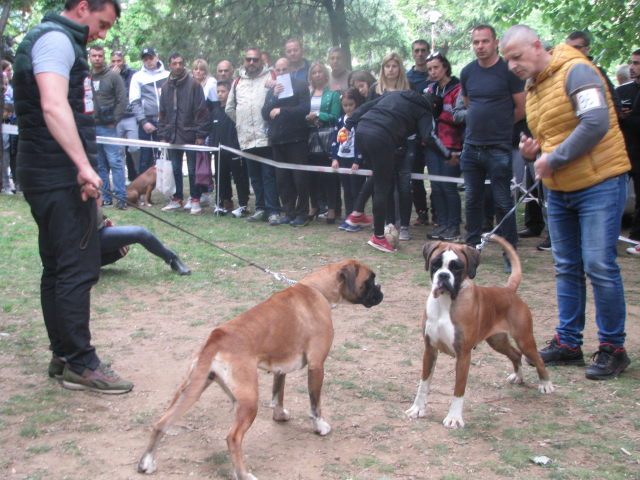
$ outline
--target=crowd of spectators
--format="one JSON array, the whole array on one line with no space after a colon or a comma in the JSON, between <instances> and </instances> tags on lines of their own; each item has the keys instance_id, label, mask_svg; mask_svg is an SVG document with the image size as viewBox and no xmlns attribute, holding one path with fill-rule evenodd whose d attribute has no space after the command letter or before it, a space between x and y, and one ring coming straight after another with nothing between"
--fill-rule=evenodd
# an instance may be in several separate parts
<instances>
[{"instance_id":1,"label":"crowd of spectators","mask_svg":"<svg viewBox=\"0 0 640 480\"><path fill-rule=\"evenodd\" d=\"M424 139L416 123L415 133L399 142L388 160L390 183L376 195L384 195L384 217L379 224L396 224L401 241L411 240L410 227L430 225L427 191L424 180L411 180L411 172L464 178L466 236L461 235L462 203L457 183L430 181L431 224L427 238L478 244L482 233L491 229L512 208L512 178L531 183L535 175L531 165L525 166L517 150L520 132L528 133L524 116L525 83L510 71L499 53L496 31L489 25L480 25L472 30L472 47L476 58L456 76L444 52L432 52L427 40L415 40L411 46L413 65L406 71L404 59L395 51L383 57L377 78L367 70L348 71L341 48L333 47L327 53L326 62L305 59L303 43L294 37L285 43L281 59L252 46L246 50L242 66L236 70L230 60L220 61L214 70L202 57L188 62L179 52L169 56L167 69L152 46L141 50L142 69L138 72L129 67L122 51L113 51L107 63L103 46L94 44L89 51L98 135L182 144L221 145L283 163L353 169L372 169L371 159L358 150L354 126L346 143L339 143L337 135L357 109L395 92L412 91L429 99L433 136L442 148L427 148L433 139ZM196 184L196 151L168 149L176 184L176 193L161 210L167 212L185 210L199 216L204 206L255 222L303 227L321 219L347 232L355 232L374 221L364 213L365 202L374 192L374 178L281 169L223 150L212 157L216 192ZM126 210L125 171L130 182L154 164L158 153L154 148L99 145L98 170L106 190L113 191L115 201L105 194L102 204ZM630 174L636 179L639 124L640 55L638 50L615 72L619 86L616 90L600 68L612 96L634 168ZM534 192L537 201L527 203L525 229L518 234L514 215L504 220L499 233L515 246L519 237L541 236L547 226L543 187ZM20 186L10 184L9 172L15 172L15 147L5 135L2 183L4 193L12 194ZM12 108L11 62L2 60L5 85L5 123L16 123ZM589 58L590 43L588 35L578 31L570 34L566 42ZM640 241L640 210L636 208L630 238ZM189 194L183 193L183 162L186 157ZM249 184L255 193L254 212L249 207ZM549 235L538 248L550 250ZM640 255L640 248L632 247L628 252ZM236 185L236 205L231 181ZM511 269L505 256L505 271Z\"/></svg>"}]
</instances>

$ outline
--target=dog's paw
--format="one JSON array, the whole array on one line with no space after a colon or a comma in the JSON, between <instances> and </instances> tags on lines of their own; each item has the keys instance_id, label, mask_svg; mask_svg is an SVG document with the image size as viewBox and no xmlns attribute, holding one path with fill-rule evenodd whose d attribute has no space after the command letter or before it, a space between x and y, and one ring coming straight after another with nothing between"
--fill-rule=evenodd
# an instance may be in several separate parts
<instances>
[{"instance_id":1,"label":"dog's paw","mask_svg":"<svg viewBox=\"0 0 640 480\"><path fill-rule=\"evenodd\" d=\"M508 378L507 376L507 380L509 383L516 384L521 384L524 382L523 377L521 371L517 371L519 372L511 374Z\"/></svg>"},{"instance_id":2,"label":"dog's paw","mask_svg":"<svg viewBox=\"0 0 640 480\"><path fill-rule=\"evenodd\" d=\"M463 428L464 428L465 424L461 416L454 415L450 413L444 420L443 423L444 427L452 429Z\"/></svg>"},{"instance_id":3,"label":"dog's paw","mask_svg":"<svg viewBox=\"0 0 640 480\"><path fill-rule=\"evenodd\" d=\"M331 426L321 418L314 418L316 419L312 419L312 420L314 424L314 432L320 435L320 436L324 436L328 434L331 430Z\"/></svg>"},{"instance_id":4,"label":"dog's paw","mask_svg":"<svg viewBox=\"0 0 640 480\"><path fill-rule=\"evenodd\" d=\"M422 405L414 404L411 408L405 411L405 415L410 418L422 418L426 416L426 405Z\"/></svg>"},{"instance_id":5,"label":"dog's paw","mask_svg":"<svg viewBox=\"0 0 640 480\"><path fill-rule=\"evenodd\" d=\"M138 473L151 474L156 471L156 463L153 459L153 456L150 454L145 454L141 459L138 465Z\"/></svg>"},{"instance_id":6,"label":"dog's paw","mask_svg":"<svg viewBox=\"0 0 640 480\"><path fill-rule=\"evenodd\" d=\"M280 422L290 421L290 416L289 411L285 409L280 407L275 406L277 407L272 407L274 408L273 415L273 420Z\"/></svg>"},{"instance_id":7,"label":"dog's paw","mask_svg":"<svg viewBox=\"0 0 640 480\"><path fill-rule=\"evenodd\" d=\"M554 386L552 385L551 381L541 381L540 380L538 389L540 393L546 394L550 394L554 392L555 390Z\"/></svg>"}]
</instances>

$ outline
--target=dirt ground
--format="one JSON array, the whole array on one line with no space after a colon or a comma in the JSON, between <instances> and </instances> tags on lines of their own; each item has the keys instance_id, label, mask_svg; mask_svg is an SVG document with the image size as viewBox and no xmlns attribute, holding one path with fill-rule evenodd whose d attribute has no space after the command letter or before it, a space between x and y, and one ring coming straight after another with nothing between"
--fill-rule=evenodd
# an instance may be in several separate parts
<instances>
[{"instance_id":1,"label":"dirt ground","mask_svg":"<svg viewBox=\"0 0 640 480\"><path fill-rule=\"evenodd\" d=\"M421 255L422 241L416 238L402 247L415 253L415 262L383 283L383 304L371 309L342 305L333 310L335 337L332 353L327 361L322 401L324 418L332 425L332 432L324 438L311 433L306 369L287 376L285 404L292 416L288 423L274 423L269 405L272 375L260 373L260 404L257 418L245 437L243 448L247 468L259 479L326 479L592 478L638 478L640 451L639 329L638 318L638 259L625 256L622 243L620 263L627 288L627 347L634 362L625 374L625 396L618 394L622 380L595 383L585 379L583 367L550 368L551 379L559 387L554 395L539 395L534 367L525 367L525 385L509 385L505 380L510 373L510 362L482 342L473 353L464 411L465 429L454 431L442 427L454 389L454 359L440 354L425 419L410 420L403 414L412 404L419 380L422 350L420 324L429 286ZM2 368L0 398L6 407L15 404L14 415L4 415L1 476L5 478L102 479L143 478L135 471L153 424L162 416L186 372L190 358L216 324L262 299L232 300L185 291L163 302L166 292L176 292L173 284L107 295L97 286L93 297L92 332L97 349L112 360L114 370L136 383L132 393L116 396L67 391L46 376L47 351L39 353L42 369L26 378L20 368ZM163 440L157 452L157 479L193 478L233 478L225 439L234 419L231 402L215 383ZM553 335L556 324L556 302L551 253L534 250L540 239L528 239L519 246L526 275L519 292L533 310L536 339L540 347ZM496 247L490 247L478 272L478 283L504 285L506 279ZM25 422L34 414L59 415L61 420L47 423L31 436L24 434ZM585 356L597 349L591 292L585 338ZM359 259L375 268L379 253L369 248ZM238 272L235 281L248 274L266 283L273 280L255 270ZM529 461L534 455L547 455L552 463L544 468ZM102 313L114 301L122 305L118 314ZM304 272L288 270L290 278L300 278ZM570 443L577 435L586 441ZM611 465L611 475L601 468ZM596 436L600 443L587 443Z\"/></svg>"}]
</instances>

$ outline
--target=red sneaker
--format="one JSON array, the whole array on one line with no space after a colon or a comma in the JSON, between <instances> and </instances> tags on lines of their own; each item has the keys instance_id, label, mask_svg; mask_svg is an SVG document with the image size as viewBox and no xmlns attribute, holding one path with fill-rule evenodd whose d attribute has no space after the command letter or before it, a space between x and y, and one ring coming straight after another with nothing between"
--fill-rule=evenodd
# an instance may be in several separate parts
<instances>
[{"instance_id":1,"label":"red sneaker","mask_svg":"<svg viewBox=\"0 0 640 480\"><path fill-rule=\"evenodd\" d=\"M374 234L367 243L371 246L381 251L391 253L396 252L396 250L390 246L386 238L378 239Z\"/></svg>"},{"instance_id":2,"label":"red sneaker","mask_svg":"<svg viewBox=\"0 0 640 480\"><path fill-rule=\"evenodd\" d=\"M365 214L364 212L361 216L356 216L352 214L349 215L346 221L346 223L350 225L351 226L358 226L369 225L373 223L373 219Z\"/></svg>"}]
</instances>

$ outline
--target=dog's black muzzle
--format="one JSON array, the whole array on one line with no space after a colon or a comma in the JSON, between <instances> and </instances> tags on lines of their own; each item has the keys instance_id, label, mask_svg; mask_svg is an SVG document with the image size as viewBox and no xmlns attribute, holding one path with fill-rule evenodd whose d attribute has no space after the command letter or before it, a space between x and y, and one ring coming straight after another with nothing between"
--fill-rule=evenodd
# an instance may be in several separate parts
<instances>
[{"instance_id":1,"label":"dog's black muzzle","mask_svg":"<svg viewBox=\"0 0 640 480\"><path fill-rule=\"evenodd\" d=\"M374 284L368 289L366 297L362 299L362 303L365 307L370 308L373 306L380 304L383 299L384 295L379 284Z\"/></svg>"}]
</instances>

